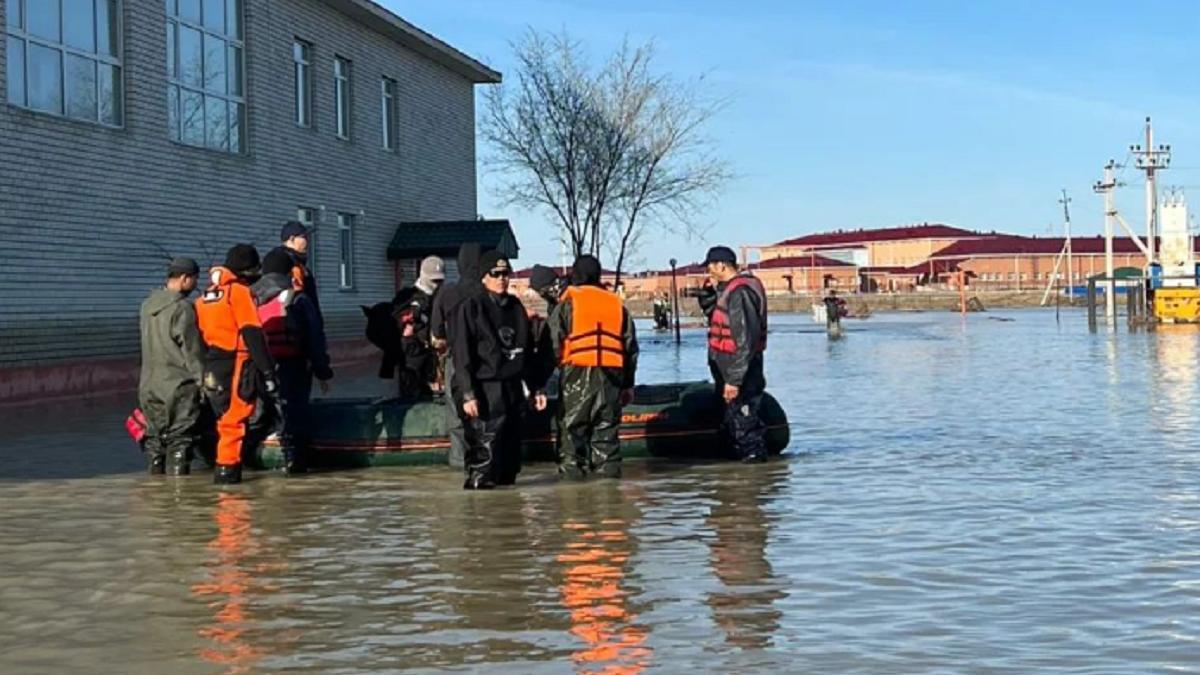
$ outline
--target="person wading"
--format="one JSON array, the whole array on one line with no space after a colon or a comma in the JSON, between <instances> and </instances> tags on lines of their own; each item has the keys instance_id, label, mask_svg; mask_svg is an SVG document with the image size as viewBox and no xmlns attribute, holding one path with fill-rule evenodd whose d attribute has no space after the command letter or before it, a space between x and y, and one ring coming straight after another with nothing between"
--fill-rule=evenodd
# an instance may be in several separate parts
<instances>
[{"instance_id":1,"label":"person wading","mask_svg":"<svg viewBox=\"0 0 1200 675\"><path fill-rule=\"evenodd\" d=\"M546 397L542 389L544 382L534 382L534 369L527 357L533 347L528 318L522 303L507 292L512 270L508 260L497 251L490 251L481 257L480 267L486 271L482 278L483 292L471 296L461 303L451 320L451 353L455 369L455 389L466 430L465 489L490 489L498 485L513 485L521 467L521 418L526 404L525 387L529 388L533 405L539 411L546 408Z\"/></svg>"},{"instance_id":2,"label":"person wading","mask_svg":"<svg viewBox=\"0 0 1200 675\"><path fill-rule=\"evenodd\" d=\"M705 260L708 275L716 285L714 302L701 298L701 305L709 319L708 346L708 362L716 383L716 392L726 403L725 424L738 457L745 462L766 461L765 428L760 413L766 383L763 368L763 357L767 340L767 299L762 283L749 273L739 272L735 253L729 247L717 246L709 250Z\"/></svg>"},{"instance_id":3,"label":"person wading","mask_svg":"<svg viewBox=\"0 0 1200 675\"><path fill-rule=\"evenodd\" d=\"M172 474L181 475L190 474L190 463L199 442L199 422L202 410L200 388L203 377L205 350L197 325L195 310L185 299L196 289L199 265L191 258L178 258L169 263L166 286L156 290L142 303L140 313L141 366L139 388L139 405L147 421L146 450L150 473L163 475L169 467Z\"/></svg>"},{"instance_id":4,"label":"person wading","mask_svg":"<svg viewBox=\"0 0 1200 675\"><path fill-rule=\"evenodd\" d=\"M205 392L217 418L218 442L214 482L218 484L241 483L241 456L247 423L254 411L259 393L273 397L278 387L272 362L249 284L259 275L260 260L257 251L250 244L238 244L229 250L224 265L210 271L211 285L196 302L197 320L202 339L207 347L207 361L203 384Z\"/></svg>"},{"instance_id":5,"label":"person wading","mask_svg":"<svg viewBox=\"0 0 1200 675\"><path fill-rule=\"evenodd\" d=\"M580 479L594 473L608 477L620 477L621 460L618 434L622 407L632 400L638 350L634 323L617 295L601 287L601 265L595 257L585 254L574 262L570 286L550 317L550 328L560 361L560 398L562 410L559 432L559 472L562 477Z\"/></svg>"},{"instance_id":6,"label":"person wading","mask_svg":"<svg viewBox=\"0 0 1200 675\"><path fill-rule=\"evenodd\" d=\"M469 242L461 245L457 258L459 279L457 283L445 285L434 298L430 325L431 341L435 348L444 355L442 365L443 379L445 383L446 418L451 447L448 456L449 466L463 468L467 444L461 413L461 393L456 390L455 365L450 347L453 339L453 318L461 304L470 298L483 292L480 282L480 247L478 243Z\"/></svg>"},{"instance_id":7,"label":"person wading","mask_svg":"<svg viewBox=\"0 0 1200 675\"><path fill-rule=\"evenodd\" d=\"M279 427L281 445L284 456L284 472L290 475L307 472L307 452L311 437L309 406L314 375L323 393L327 392L333 375L323 326L318 313L307 293L298 288L292 273L293 260L279 248L265 256L262 265L263 276L252 287L258 315L265 334L279 384L278 396L282 404L282 420L276 420L277 415L265 414L264 419ZM260 413L271 411L271 406L264 406Z\"/></svg>"}]
</instances>

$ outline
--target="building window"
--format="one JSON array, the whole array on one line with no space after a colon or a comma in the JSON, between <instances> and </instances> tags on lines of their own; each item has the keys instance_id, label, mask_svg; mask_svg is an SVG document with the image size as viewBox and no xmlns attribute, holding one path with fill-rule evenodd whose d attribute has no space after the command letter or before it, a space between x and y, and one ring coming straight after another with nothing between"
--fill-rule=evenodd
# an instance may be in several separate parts
<instances>
[{"instance_id":1,"label":"building window","mask_svg":"<svg viewBox=\"0 0 1200 675\"><path fill-rule=\"evenodd\" d=\"M239 153L245 150L246 110L243 74L242 0L166 0L167 23L168 121L170 139L181 143L226 152Z\"/></svg>"},{"instance_id":2,"label":"building window","mask_svg":"<svg viewBox=\"0 0 1200 675\"><path fill-rule=\"evenodd\" d=\"M336 57L334 61L336 123L336 132L338 137L348 140L350 136L350 82L351 62L341 57Z\"/></svg>"},{"instance_id":3,"label":"building window","mask_svg":"<svg viewBox=\"0 0 1200 675\"><path fill-rule=\"evenodd\" d=\"M8 0L7 27L7 100L11 104L37 111L115 127L122 124L122 65L120 57L120 0Z\"/></svg>"},{"instance_id":4,"label":"building window","mask_svg":"<svg viewBox=\"0 0 1200 675\"><path fill-rule=\"evenodd\" d=\"M303 127L310 127L312 122L312 96L311 45L297 39L293 45L295 104L295 120L297 125Z\"/></svg>"},{"instance_id":5,"label":"building window","mask_svg":"<svg viewBox=\"0 0 1200 675\"><path fill-rule=\"evenodd\" d=\"M396 81L386 77L381 80L382 130L382 139L384 150L396 150L396 95L397 85Z\"/></svg>"},{"instance_id":6,"label":"building window","mask_svg":"<svg viewBox=\"0 0 1200 675\"><path fill-rule=\"evenodd\" d=\"M344 289L352 289L354 285L353 246L353 231L356 217L352 214L338 213L339 246L339 288Z\"/></svg>"}]
</instances>

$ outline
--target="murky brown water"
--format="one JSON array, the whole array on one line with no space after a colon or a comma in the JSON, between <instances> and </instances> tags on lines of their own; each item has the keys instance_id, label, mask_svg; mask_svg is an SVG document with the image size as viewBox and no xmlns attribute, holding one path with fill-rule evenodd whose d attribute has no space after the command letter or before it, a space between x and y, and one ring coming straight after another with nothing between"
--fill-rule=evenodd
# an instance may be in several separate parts
<instances>
[{"instance_id":1,"label":"murky brown water","mask_svg":"<svg viewBox=\"0 0 1200 675\"><path fill-rule=\"evenodd\" d=\"M204 474L181 480L143 477L111 403L6 414L0 460L0 672L239 673L482 670L490 672L854 672L859 673L1200 672L1200 465L1197 384L1198 332L1090 335L1076 316L1059 328L1051 313L1014 312L1012 323L944 316L876 317L833 344L801 320L777 320L769 367L774 390L797 422L793 456L761 466L630 462L625 480L560 486L549 467L530 467L517 490L463 494L457 474L436 468L370 470L287 479L258 473L234 491L218 492ZM645 381L702 374L701 339L693 334L682 350L646 335Z\"/></svg>"}]
</instances>

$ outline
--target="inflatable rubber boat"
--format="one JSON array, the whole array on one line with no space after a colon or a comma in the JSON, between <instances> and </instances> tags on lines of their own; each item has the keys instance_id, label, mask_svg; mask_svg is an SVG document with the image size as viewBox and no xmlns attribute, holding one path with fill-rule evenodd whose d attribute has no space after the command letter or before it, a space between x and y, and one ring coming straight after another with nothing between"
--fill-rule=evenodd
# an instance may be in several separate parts
<instances>
[{"instance_id":1,"label":"inflatable rubber boat","mask_svg":"<svg viewBox=\"0 0 1200 675\"><path fill-rule=\"evenodd\" d=\"M445 398L404 403L394 399L328 399L314 400L312 410L314 436L309 461L313 467L340 468L446 463L450 444L446 424ZM684 459L713 459L731 456L729 441L721 429L723 405L710 382L638 385L632 404L623 410L620 434L624 458L661 457ZM547 412L530 412L523 424L525 461L555 461L553 400ZM788 445L790 437L786 413L770 394L765 397L762 413L767 424L767 443L770 454L779 454ZM247 454L245 462L255 468L276 468L283 464L278 445L269 441Z\"/></svg>"}]
</instances>

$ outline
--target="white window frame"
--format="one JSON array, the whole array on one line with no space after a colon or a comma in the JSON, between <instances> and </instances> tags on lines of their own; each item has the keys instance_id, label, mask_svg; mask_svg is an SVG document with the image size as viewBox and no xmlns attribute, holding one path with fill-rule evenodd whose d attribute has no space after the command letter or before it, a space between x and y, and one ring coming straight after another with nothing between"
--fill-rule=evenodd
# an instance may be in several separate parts
<instances>
[{"instance_id":1,"label":"white window frame","mask_svg":"<svg viewBox=\"0 0 1200 675\"><path fill-rule=\"evenodd\" d=\"M313 98L312 57L313 47L312 43L296 38L293 42L293 63L295 108L294 120L297 126L304 128L313 128Z\"/></svg>"},{"instance_id":2,"label":"white window frame","mask_svg":"<svg viewBox=\"0 0 1200 675\"><path fill-rule=\"evenodd\" d=\"M398 86L396 80L386 77L381 77L381 105L382 147L386 150L395 152L397 148L397 115L396 102Z\"/></svg>"},{"instance_id":3,"label":"white window frame","mask_svg":"<svg viewBox=\"0 0 1200 675\"><path fill-rule=\"evenodd\" d=\"M198 23L184 18L178 12L178 0L166 0L167 31L171 36L167 49L175 49L168 62L168 105L170 109L171 93L176 92L176 120L178 128L168 130L168 136L173 142L190 147L202 148L233 155L246 154L248 146L248 121L245 32L245 0L227 0L224 4L226 15L226 27L219 32L205 26L203 15ZM205 72L203 44L206 36L225 42L226 70L226 92L222 93L184 82L178 75L179 67L179 36L181 26L201 33L201 74ZM201 108L205 110L203 127L204 143L191 143L183 139L183 96L185 92L201 96ZM224 100L226 104L226 148L214 148L208 143L207 104L209 98ZM241 56L237 70L241 93L237 95L228 92L229 73L231 68L228 57L231 49L237 49ZM228 135L235 115L238 123L238 148L233 148L228 142ZM231 4L238 13L236 34L228 33L228 13ZM171 118L168 109L168 126ZM204 5L201 1L201 12Z\"/></svg>"},{"instance_id":4,"label":"white window frame","mask_svg":"<svg viewBox=\"0 0 1200 675\"><path fill-rule=\"evenodd\" d=\"M335 135L344 140L351 140L351 119L352 109L351 105L352 91L352 61L341 56L335 56L334 65Z\"/></svg>"},{"instance_id":5,"label":"white window frame","mask_svg":"<svg viewBox=\"0 0 1200 675\"><path fill-rule=\"evenodd\" d=\"M297 212L296 217L297 221L309 228L308 246L307 253L307 266L315 279L317 276L316 256L318 229L317 225L320 217L320 211L318 208L301 206L297 208Z\"/></svg>"},{"instance_id":6,"label":"white window frame","mask_svg":"<svg viewBox=\"0 0 1200 675\"><path fill-rule=\"evenodd\" d=\"M7 0L7 11L4 29L6 36L6 69L13 67L14 60L9 52L9 47L15 43L21 43L23 71L21 101L14 101L8 95L9 79L6 72L5 99L9 104L38 113L113 128L124 128L124 79L125 71L121 57L124 51L123 38L123 0L114 0L111 21L115 23L115 56L99 53L99 29L96 8L108 0L93 0L93 30L94 52L66 45L63 0L52 0L59 3L59 37L58 42L28 33L29 12L27 0ZM59 91L59 110L55 111L32 107L29 100L30 45L58 51ZM66 60L69 55L94 61L96 114L94 118L83 118L68 114ZM100 65L108 65L116 70L112 103L114 122L106 122L101 111L100 82ZM11 23L14 16L19 16L18 23Z\"/></svg>"},{"instance_id":7,"label":"white window frame","mask_svg":"<svg viewBox=\"0 0 1200 675\"><path fill-rule=\"evenodd\" d=\"M344 290L352 290L354 286L354 227L358 216L357 214L341 212L337 214L337 219L339 238L339 273L338 277L339 289Z\"/></svg>"}]
</instances>

